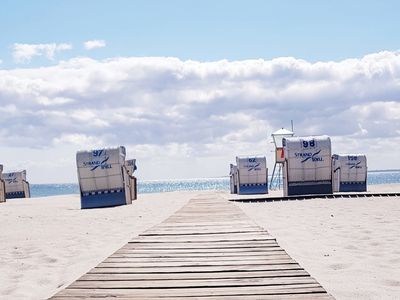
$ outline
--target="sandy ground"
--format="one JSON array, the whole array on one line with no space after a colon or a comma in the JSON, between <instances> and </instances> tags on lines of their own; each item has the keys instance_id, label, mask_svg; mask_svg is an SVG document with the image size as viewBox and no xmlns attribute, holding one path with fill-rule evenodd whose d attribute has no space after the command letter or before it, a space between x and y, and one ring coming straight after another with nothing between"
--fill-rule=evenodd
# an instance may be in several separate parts
<instances>
[{"instance_id":1,"label":"sandy ground","mask_svg":"<svg viewBox=\"0 0 400 300\"><path fill-rule=\"evenodd\" d=\"M277 238L278 243L332 294L336 299L400 299L400 197L394 198L315 199L310 200L256 203L236 203L240 208L258 224L268 230L270 234ZM371 186L371 190L378 192L400 192L400 186L385 186Z\"/></svg>"},{"instance_id":2,"label":"sandy ground","mask_svg":"<svg viewBox=\"0 0 400 300\"><path fill-rule=\"evenodd\" d=\"M46 299L62 288L68 285L121 247L133 237L164 220L185 204L195 194L186 192L174 192L170 193L138 195L140 200L134 201L132 205L101 209L80 210L79 195L9 200L5 203L0 203L0 299Z\"/></svg>"},{"instance_id":3,"label":"sandy ground","mask_svg":"<svg viewBox=\"0 0 400 300\"><path fill-rule=\"evenodd\" d=\"M170 193L141 195L132 205L103 209L79 210L79 196L62 196L8 201L0 204L0 299L46 299L62 288L68 285L126 243L133 237L166 219L199 192L174 192ZM353 198L351 199L319 199L265 203L236 203L250 217L276 237L280 245L329 291L336 299L400 299L400 198ZM375 186L371 191L400 192L400 186ZM222 192L216 192L227 198L229 194Z\"/></svg>"}]
</instances>

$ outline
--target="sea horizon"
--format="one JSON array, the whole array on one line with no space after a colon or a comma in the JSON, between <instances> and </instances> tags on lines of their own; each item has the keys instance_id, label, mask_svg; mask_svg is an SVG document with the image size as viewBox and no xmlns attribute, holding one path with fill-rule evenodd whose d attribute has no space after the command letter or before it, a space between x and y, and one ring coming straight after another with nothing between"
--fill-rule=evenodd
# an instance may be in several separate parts
<instances>
[{"instance_id":1,"label":"sea horizon","mask_svg":"<svg viewBox=\"0 0 400 300\"><path fill-rule=\"evenodd\" d=\"M138 194L157 193L163 192L184 191L209 190L228 191L230 190L229 176L219 176L221 177L198 178L176 179L138 180ZM53 183L48 184L44 183L36 184L30 184L32 197L40 197L75 194L79 194L79 186L77 182L75 183ZM400 170L372 170L368 172L368 185L387 184L400 184Z\"/></svg>"}]
</instances>

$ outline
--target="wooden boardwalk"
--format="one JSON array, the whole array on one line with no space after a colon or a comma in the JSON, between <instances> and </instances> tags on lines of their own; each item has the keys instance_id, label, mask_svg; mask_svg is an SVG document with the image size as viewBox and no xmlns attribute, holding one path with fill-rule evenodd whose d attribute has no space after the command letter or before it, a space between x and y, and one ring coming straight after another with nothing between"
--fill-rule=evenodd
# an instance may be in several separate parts
<instances>
[{"instance_id":1,"label":"wooden boardwalk","mask_svg":"<svg viewBox=\"0 0 400 300\"><path fill-rule=\"evenodd\" d=\"M65 289L56 294L52 299L169 299L284 299L295 300L316 299L320 300L333 299L316 280L312 277L277 244L276 240L244 214L238 207L223 198L212 196L200 196L191 200L177 212L161 224L152 228L134 239Z\"/></svg>"},{"instance_id":2,"label":"wooden boardwalk","mask_svg":"<svg viewBox=\"0 0 400 300\"><path fill-rule=\"evenodd\" d=\"M350 198L356 198L387 197L400 197L400 193L396 192L382 193L377 193L365 192L361 193L350 192L346 193L322 194L305 195L285 196L279 196L277 197L268 195L266 196L258 196L253 198L248 196L240 198L240 196L235 195L236 197L228 200L235 202L265 202L284 201L297 200L322 199L327 199Z\"/></svg>"}]
</instances>

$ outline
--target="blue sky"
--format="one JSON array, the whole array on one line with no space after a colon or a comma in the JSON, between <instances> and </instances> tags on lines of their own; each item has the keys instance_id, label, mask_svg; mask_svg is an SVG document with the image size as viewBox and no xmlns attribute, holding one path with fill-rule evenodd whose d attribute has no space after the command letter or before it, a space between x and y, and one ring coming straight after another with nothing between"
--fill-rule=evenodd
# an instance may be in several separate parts
<instances>
[{"instance_id":1,"label":"blue sky","mask_svg":"<svg viewBox=\"0 0 400 300\"><path fill-rule=\"evenodd\" d=\"M397 150L400 144L400 7L399 1L139 1L34 1L2 0L0 4L0 161L6 172L25 168L31 183L76 182L75 152L79 150L125 145L130 158L137 158L139 179L163 179L209 177L229 175L229 163L234 162L236 155L266 155L269 168L273 167L273 151L270 134L277 129L290 126L290 120L294 120L296 135L326 134L332 137L333 151L337 153L366 153L370 170L400 168L400 157Z\"/></svg>"},{"instance_id":2,"label":"blue sky","mask_svg":"<svg viewBox=\"0 0 400 300\"><path fill-rule=\"evenodd\" d=\"M276 57L291 56L312 61L340 60L351 57L357 57L383 50L400 50L400 2L396 1L150 1L80 1L76 0L64 1L35 1L7 0L0 3L0 58L3 62L3 68L13 68L11 52L13 43L71 43L74 49L58 54L57 59L66 59L80 55L101 58L120 56L171 56L186 60L213 61L222 59L235 60L254 58L270 59ZM82 42L94 39L106 40L107 47L88 53L83 50ZM49 62L39 59L34 59L29 66L35 66Z\"/></svg>"}]
</instances>

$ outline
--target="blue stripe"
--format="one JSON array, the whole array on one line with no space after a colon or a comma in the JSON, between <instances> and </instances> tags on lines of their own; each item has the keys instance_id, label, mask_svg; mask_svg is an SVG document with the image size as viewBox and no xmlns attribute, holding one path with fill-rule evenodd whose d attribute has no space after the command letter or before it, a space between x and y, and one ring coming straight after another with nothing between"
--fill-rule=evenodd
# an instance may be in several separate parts
<instances>
[{"instance_id":1,"label":"blue stripe","mask_svg":"<svg viewBox=\"0 0 400 300\"><path fill-rule=\"evenodd\" d=\"M288 196L297 195L304 195L325 194L331 194L333 193L332 186L331 182L321 183L311 183L311 182L306 184L294 183L294 184L289 182L288 185Z\"/></svg>"},{"instance_id":2,"label":"blue stripe","mask_svg":"<svg viewBox=\"0 0 400 300\"><path fill-rule=\"evenodd\" d=\"M239 185L238 193L241 194L245 195L248 194L248 195L253 194L267 194L268 192L268 187L267 183L263 184L259 184L247 185L249 184L243 185Z\"/></svg>"},{"instance_id":3,"label":"blue stripe","mask_svg":"<svg viewBox=\"0 0 400 300\"><path fill-rule=\"evenodd\" d=\"M125 189L120 188L119 189L105 190L94 191L84 192L82 194L83 196L98 195L102 194L117 193L121 192Z\"/></svg>"},{"instance_id":4,"label":"blue stripe","mask_svg":"<svg viewBox=\"0 0 400 300\"><path fill-rule=\"evenodd\" d=\"M123 188L118 190L100 191L96 192L84 193L81 194L81 208L83 209L90 208L94 208L109 207L123 205L127 204L126 202L125 191Z\"/></svg>"},{"instance_id":5,"label":"blue stripe","mask_svg":"<svg viewBox=\"0 0 400 300\"><path fill-rule=\"evenodd\" d=\"M9 192L7 193L6 191L6 199L23 198L25 198L25 194L24 191L19 191L17 192Z\"/></svg>"},{"instance_id":6,"label":"blue stripe","mask_svg":"<svg viewBox=\"0 0 400 300\"><path fill-rule=\"evenodd\" d=\"M367 191L367 183L365 182L340 182L339 188L339 192L363 192Z\"/></svg>"}]
</instances>

